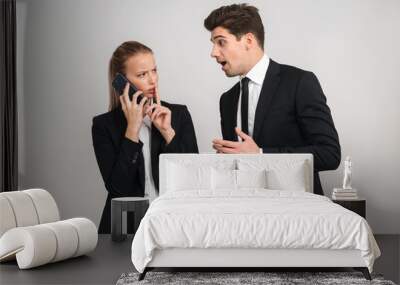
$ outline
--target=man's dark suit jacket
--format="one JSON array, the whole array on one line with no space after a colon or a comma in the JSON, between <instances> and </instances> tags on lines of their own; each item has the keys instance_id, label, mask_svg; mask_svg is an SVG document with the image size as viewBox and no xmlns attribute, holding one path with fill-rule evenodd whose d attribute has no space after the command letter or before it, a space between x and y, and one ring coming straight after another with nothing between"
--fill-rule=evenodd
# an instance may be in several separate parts
<instances>
[{"instance_id":1,"label":"man's dark suit jacket","mask_svg":"<svg viewBox=\"0 0 400 285\"><path fill-rule=\"evenodd\" d=\"M316 76L311 72L305 71L291 66L279 64L270 60L256 109L253 137L258 146L262 148L264 153L312 153L314 158L314 193L323 195L318 171L337 169L341 159L341 152L338 135L333 122L330 110L326 103L326 99ZM223 94L220 99L220 110L222 135L225 140L237 141L238 139L234 129L237 123L237 114L240 91L240 84L238 83L228 91Z\"/></svg>"},{"instance_id":2,"label":"man's dark suit jacket","mask_svg":"<svg viewBox=\"0 0 400 285\"><path fill-rule=\"evenodd\" d=\"M111 227L111 199L117 197L122 197L137 196L143 197L145 192L145 176L144 159L142 150L143 144L141 141L137 143L125 137L127 122L121 107L116 108L118 109L97 116L93 118L92 132L93 144L96 157L100 170L108 195L99 227L99 233L110 233ZM190 114L186 106L162 102L162 104L171 110L171 124L175 132L175 136L168 145L157 128L153 125L151 129L151 157L152 173L156 188L158 189L159 183L159 155L162 153L198 153L198 148L194 128ZM132 223L128 223L128 232L132 232Z\"/></svg>"}]
</instances>

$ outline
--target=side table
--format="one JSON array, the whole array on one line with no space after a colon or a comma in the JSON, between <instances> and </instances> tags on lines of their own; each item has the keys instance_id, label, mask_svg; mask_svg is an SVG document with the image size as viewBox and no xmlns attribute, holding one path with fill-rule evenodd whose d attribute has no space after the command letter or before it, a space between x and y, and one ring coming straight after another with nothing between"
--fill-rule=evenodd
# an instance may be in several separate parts
<instances>
[{"instance_id":1,"label":"side table","mask_svg":"<svg viewBox=\"0 0 400 285\"><path fill-rule=\"evenodd\" d=\"M346 200L332 199L333 202L338 204L345 208L354 212L361 216L361 217L366 218L366 199L358 198L359 199L351 200Z\"/></svg>"},{"instance_id":2,"label":"side table","mask_svg":"<svg viewBox=\"0 0 400 285\"><path fill-rule=\"evenodd\" d=\"M112 241L122 241L126 239L127 235L122 232L122 218L123 212L134 212L134 229L135 233L139 225L141 220L144 216L148 208L149 204L149 197L121 197L119 198L113 198L111 202L111 235Z\"/></svg>"}]
</instances>

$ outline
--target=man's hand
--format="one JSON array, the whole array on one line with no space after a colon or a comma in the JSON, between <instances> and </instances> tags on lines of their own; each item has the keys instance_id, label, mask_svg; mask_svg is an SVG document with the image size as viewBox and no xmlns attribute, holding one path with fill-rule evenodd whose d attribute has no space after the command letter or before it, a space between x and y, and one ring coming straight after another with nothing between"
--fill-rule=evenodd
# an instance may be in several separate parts
<instances>
[{"instance_id":1,"label":"man's hand","mask_svg":"<svg viewBox=\"0 0 400 285\"><path fill-rule=\"evenodd\" d=\"M236 134L242 138L242 142L235 142L226 140L218 139L214 139L213 142L213 147L217 152L218 153L237 154L242 153L260 153L260 149L253 139L238 128L235 128Z\"/></svg>"}]
</instances>

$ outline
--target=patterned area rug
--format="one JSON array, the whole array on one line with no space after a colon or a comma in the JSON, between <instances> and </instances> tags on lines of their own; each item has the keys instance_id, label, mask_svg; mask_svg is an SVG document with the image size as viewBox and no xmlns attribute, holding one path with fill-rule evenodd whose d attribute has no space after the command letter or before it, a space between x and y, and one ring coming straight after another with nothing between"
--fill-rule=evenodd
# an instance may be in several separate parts
<instances>
[{"instance_id":1,"label":"patterned area rug","mask_svg":"<svg viewBox=\"0 0 400 285\"><path fill-rule=\"evenodd\" d=\"M145 280L138 281L139 273L134 273L122 274L116 284L121 285L146 284L155 284L160 285L167 284L178 285L189 284L215 284L231 285L236 284L240 285L249 284L274 284L272 285L313 284L343 285L348 284L364 284L395 285L393 281L386 280L380 275L371 274L372 281L366 280L361 272L157 272L151 271L146 274Z\"/></svg>"}]
</instances>

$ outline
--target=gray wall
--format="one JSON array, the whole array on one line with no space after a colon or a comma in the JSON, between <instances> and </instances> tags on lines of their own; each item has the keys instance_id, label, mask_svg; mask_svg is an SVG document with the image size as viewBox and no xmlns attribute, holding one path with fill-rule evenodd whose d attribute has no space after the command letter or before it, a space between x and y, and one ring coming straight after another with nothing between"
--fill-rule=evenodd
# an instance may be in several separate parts
<instances>
[{"instance_id":1,"label":"gray wall","mask_svg":"<svg viewBox=\"0 0 400 285\"><path fill-rule=\"evenodd\" d=\"M211 10L232 1L116 1L96 0L74 1L41 0L17 1L18 33L18 85L20 156L20 188L42 187L50 191L58 202L63 217L85 216L98 223L105 199L106 193L93 152L91 136L91 121L93 116L107 111L107 64L113 51L122 41L134 39L147 44L154 49L160 73L160 94L164 100L186 104L192 113L201 152L212 152L211 139L220 136L218 106L220 94L234 84L237 79L227 79L209 54L211 50L210 35L202 26L203 20ZM276 61L297 66L315 72L326 94L341 141L343 158L350 154L353 159L354 185L367 200L367 216L375 233L400 233L400 197L398 171L400 167L400 114L397 110L400 104L398 73L400 69L400 1L320 1L302 0L298 1L248 1L259 7L266 29L266 52ZM329 196L332 188L341 184L342 165L339 170L326 172L321 175L325 191Z\"/></svg>"}]
</instances>

